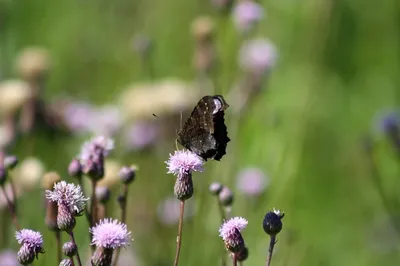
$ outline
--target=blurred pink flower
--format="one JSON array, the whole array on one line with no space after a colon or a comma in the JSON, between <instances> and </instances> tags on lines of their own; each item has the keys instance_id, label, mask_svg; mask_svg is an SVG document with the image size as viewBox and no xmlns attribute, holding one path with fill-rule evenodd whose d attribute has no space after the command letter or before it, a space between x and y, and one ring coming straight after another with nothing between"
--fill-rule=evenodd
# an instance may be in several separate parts
<instances>
[{"instance_id":1,"label":"blurred pink flower","mask_svg":"<svg viewBox=\"0 0 400 266\"><path fill-rule=\"evenodd\" d=\"M128 127L124 135L124 139L125 147L129 150L138 151L136 150L141 150L150 146L156 142L159 135L159 127L155 124L151 122L145 121L135 121L134 124Z\"/></svg>"},{"instance_id":2,"label":"blurred pink flower","mask_svg":"<svg viewBox=\"0 0 400 266\"><path fill-rule=\"evenodd\" d=\"M96 108L92 112L92 116L90 121L88 121L88 131L93 134L99 135L112 136L122 127L122 116L119 108L113 105L108 105Z\"/></svg>"},{"instance_id":3,"label":"blurred pink flower","mask_svg":"<svg viewBox=\"0 0 400 266\"><path fill-rule=\"evenodd\" d=\"M240 50L239 61L240 66L244 71L253 73L258 74L262 74L266 72L275 65L277 58L277 51L275 45L271 43L268 39L262 38L250 40L244 43Z\"/></svg>"},{"instance_id":4,"label":"blurred pink flower","mask_svg":"<svg viewBox=\"0 0 400 266\"><path fill-rule=\"evenodd\" d=\"M69 129L74 133L89 133L97 135L101 135L112 136L121 128L122 124L122 116L120 111L118 107L113 105L107 105L98 107L84 102L72 102L67 105L63 113L64 122Z\"/></svg>"},{"instance_id":5,"label":"blurred pink flower","mask_svg":"<svg viewBox=\"0 0 400 266\"><path fill-rule=\"evenodd\" d=\"M158 218L161 223L165 225L175 225L178 223L180 214L180 201L174 197L170 197L161 202L158 206L157 210ZM185 206L184 219L187 219L194 216L195 214L195 207L194 200L190 200L185 203Z\"/></svg>"},{"instance_id":6,"label":"blurred pink flower","mask_svg":"<svg viewBox=\"0 0 400 266\"><path fill-rule=\"evenodd\" d=\"M268 185L269 181L268 177L264 174L262 170L258 168L246 168L242 170L238 173L237 180L237 187L240 192L248 196L257 196L263 193Z\"/></svg>"},{"instance_id":7,"label":"blurred pink flower","mask_svg":"<svg viewBox=\"0 0 400 266\"><path fill-rule=\"evenodd\" d=\"M258 22L262 19L264 15L264 11L263 7L259 4L255 2L248 0L246 1L242 1L238 2L234 8L233 13L233 19L237 28L238 28L241 32L246 33L252 29L257 22Z\"/></svg>"},{"instance_id":8,"label":"blurred pink flower","mask_svg":"<svg viewBox=\"0 0 400 266\"><path fill-rule=\"evenodd\" d=\"M17 260L17 253L14 251L10 249L5 249L7 250L2 250L0 253L0 259L1 265L6 266L18 266L20 265Z\"/></svg>"},{"instance_id":9,"label":"blurred pink flower","mask_svg":"<svg viewBox=\"0 0 400 266\"><path fill-rule=\"evenodd\" d=\"M66 125L72 132L76 133L80 133L87 132L88 128L88 121L90 121L92 116L93 111L93 107L90 104L82 102L74 102L76 103L71 103L67 105L67 106L64 110L63 115L64 121Z\"/></svg>"}]
</instances>

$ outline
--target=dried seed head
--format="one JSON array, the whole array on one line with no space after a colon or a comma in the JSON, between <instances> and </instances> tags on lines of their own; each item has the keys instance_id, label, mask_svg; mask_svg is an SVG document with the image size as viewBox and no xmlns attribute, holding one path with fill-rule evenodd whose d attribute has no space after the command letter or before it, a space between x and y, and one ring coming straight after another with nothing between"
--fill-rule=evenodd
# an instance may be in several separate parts
<instances>
[{"instance_id":1,"label":"dried seed head","mask_svg":"<svg viewBox=\"0 0 400 266\"><path fill-rule=\"evenodd\" d=\"M281 221L284 216L284 213L279 210L272 209L274 210L267 212L267 213L264 218L263 223L263 228L266 233L271 236L275 236L276 235L281 231L283 226L282 221Z\"/></svg>"},{"instance_id":2,"label":"dried seed head","mask_svg":"<svg viewBox=\"0 0 400 266\"><path fill-rule=\"evenodd\" d=\"M177 177L174 188L174 193L177 198L178 199L182 201L186 200L192 197L194 192L194 188L191 173L180 177Z\"/></svg>"}]
</instances>

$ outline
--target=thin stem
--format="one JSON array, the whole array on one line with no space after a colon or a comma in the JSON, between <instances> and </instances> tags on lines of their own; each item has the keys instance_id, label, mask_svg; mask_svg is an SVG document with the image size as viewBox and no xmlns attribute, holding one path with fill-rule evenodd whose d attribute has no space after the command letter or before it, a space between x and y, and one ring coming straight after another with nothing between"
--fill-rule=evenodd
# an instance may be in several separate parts
<instances>
[{"instance_id":1,"label":"thin stem","mask_svg":"<svg viewBox=\"0 0 400 266\"><path fill-rule=\"evenodd\" d=\"M74 260L73 257L70 257L71 266L75 266Z\"/></svg>"},{"instance_id":2,"label":"thin stem","mask_svg":"<svg viewBox=\"0 0 400 266\"><path fill-rule=\"evenodd\" d=\"M121 222L124 223L125 223L126 219L127 206L128 190L129 186L128 184L124 184L123 187L123 202L121 205ZM113 264L111 265L116 266L119 258L121 248L118 248L115 255Z\"/></svg>"},{"instance_id":3,"label":"thin stem","mask_svg":"<svg viewBox=\"0 0 400 266\"><path fill-rule=\"evenodd\" d=\"M224 207L219 199L218 198L219 213L220 211L221 220L223 223L226 219L226 212Z\"/></svg>"},{"instance_id":4,"label":"thin stem","mask_svg":"<svg viewBox=\"0 0 400 266\"><path fill-rule=\"evenodd\" d=\"M90 214L88 208L85 208L85 215L87 220L89 224L90 226L91 224L92 219ZM84 186L81 175L79 178L78 176L78 182L83 192L84 190L85 192Z\"/></svg>"},{"instance_id":5,"label":"thin stem","mask_svg":"<svg viewBox=\"0 0 400 266\"><path fill-rule=\"evenodd\" d=\"M237 266L237 258L236 254L232 253L234 254L232 254L233 266Z\"/></svg>"},{"instance_id":6,"label":"thin stem","mask_svg":"<svg viewBox=\"0 0 400 266\"><path fill-rule=\"evenodd\" d=\"M13 224L14 224L17 230L20 230L20 226L18 222L17 215L13 206L13 205L8 196L5 189L4 190L4 186L1 186L2 192L3 190L4 198L6 199L7 205L11 215Z\"/></svg>"},{"instance_id":7,"label":"thin stem","mask_svg":"<svg viewBox=\"0 0 400 266\"><path fill-rule=\"evenodd\" d=\"M97 220L97 213L96 204L97 206L96 189L97 181L93 181L92 179L92 193L91 210L91 218L92 218L91 222L91 226L94 226L96 224Z\"/></svg>"},{"instance_id":8,"label":"thin stem","mask_svg":"<svg viewBox=\"0 0 400 266\"><path fill-rule=\"evenodd\" d=\"M13 201L12 202L13 208L16 213L17 211L17 196L15 186L13 181L12 178L9 178L8 180L10 184L11 188L12 196Z\"/></svg>"},{"instance_id":9,"label":"thin stem","mask_svg":"<svg viewBox=\"0 0 400 266\"><path fill-rule=\"evenodd\" d=\"M221 220L223 223L226 219L226 214L225 209L220 200L218 198L218 204ZM222 253L221 264L222 266L226 266L226 249L223 249Z\"/></svg>"},{"instance_id":10,"label":"thin stem","mask_svg":"<svg viewBox=\"0 0 400 266\"><path fill-rule=\"evenodd\" d=\"M184 210L185 202L183 199L180 203L180 214L178 230L178 234L176 242L176 254L175 259L174 266L177 266L178 264L180 252L181 247L182 233L183 224Z\"/></svg>"},{"instance_id":11,"label":"thin stem","mask_svg":"<svg viewBox=\"0 0 400 266\"><path fill-rule=\"evenodd\" d=\"M57 246L57 259L58 263L60 263L62 259L61 249L62 251L61 242L61 233L58 229L57 231L56 229L55 234Z\"/></svg>"},{"instance_id":12,"label":"thin stem","mask_svg":"<svg viewBox=\"0 0 400 266\"><path fill-rule=\"evenodd\" d=\"M74 243L77 248L76 252L76 256L77 260L79 266L82 266L82 264L79 253L77 244L75 240L74 235L72 231L69 232L69 233L71 241Z\"/></svg>"},{"instance_id":13,"label":"thin stem","mask_svg":"<svg viewBox=\"0 0 400 266\"><path fill-rule=\"evenodd\" d=\"M274 236L271 236L270 240L269 251L266 265L269 266L270 266L270 265L272 258L273 250L274 246L276 243L276 235L272 235Z\"/></svg>"}]
</instances>

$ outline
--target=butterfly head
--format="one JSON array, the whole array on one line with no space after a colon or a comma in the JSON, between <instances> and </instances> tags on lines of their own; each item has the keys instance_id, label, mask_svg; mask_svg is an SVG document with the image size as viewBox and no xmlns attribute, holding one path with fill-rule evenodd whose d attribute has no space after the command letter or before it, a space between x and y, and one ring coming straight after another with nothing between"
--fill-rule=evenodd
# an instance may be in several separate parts
<instances>
[{"instance_id":1,"label":"butterfly head","mask_svg":"<svg viewBox=\"0 0 400 266\"><path fill-rule=\"evenodd\" d=\"M218 112L224 112L229 106L226 102L222 95L215 95L214 97L213 95L213 100L216 107L215 108L213 111L213 114L216 114Z\"/></svg>"}]
</instances>

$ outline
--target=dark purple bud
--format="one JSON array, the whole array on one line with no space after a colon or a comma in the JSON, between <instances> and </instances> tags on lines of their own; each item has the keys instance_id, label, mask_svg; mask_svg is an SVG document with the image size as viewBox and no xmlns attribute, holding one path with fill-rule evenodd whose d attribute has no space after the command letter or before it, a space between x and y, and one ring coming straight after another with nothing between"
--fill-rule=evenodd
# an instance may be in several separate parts
<instances>
[{"instance_id":1,"label":"dark purple bud","mask_svg":"<svg viewBox=\"0 0 400 266\"><path fill-rule=\"evenodd\" d=\"M129 167L125 166L120 169L119 176L121 180L124 184L129 184L133 181L134 181L136 174L136 168L134 167Z\"/></svg>"},{"instance_id":2,"label":"dark purple bud","mask_svg":"<svg viewBox=\"0 0 400 266\"><path fill-rule=\"evenodd\" d=\"M284 213L278 210L272 210L274 211L269 211L265 216L263 222L263 228L266 233L271 236L274 236L278 234L282 229L283 225L281 219L284 217Z\"/></svg>"},{"instance_id":3,"label":"dark purple bud","mask_svg":"<svg viewBox=\"0 0 400 266\"><path fill-rule=\"evenodd\" d=\"M244 247L244 249L238 253L235 254L238 261L241 262L245 261L248 257L249 252L247 247Z\"/></svg>"}]
</instances>

